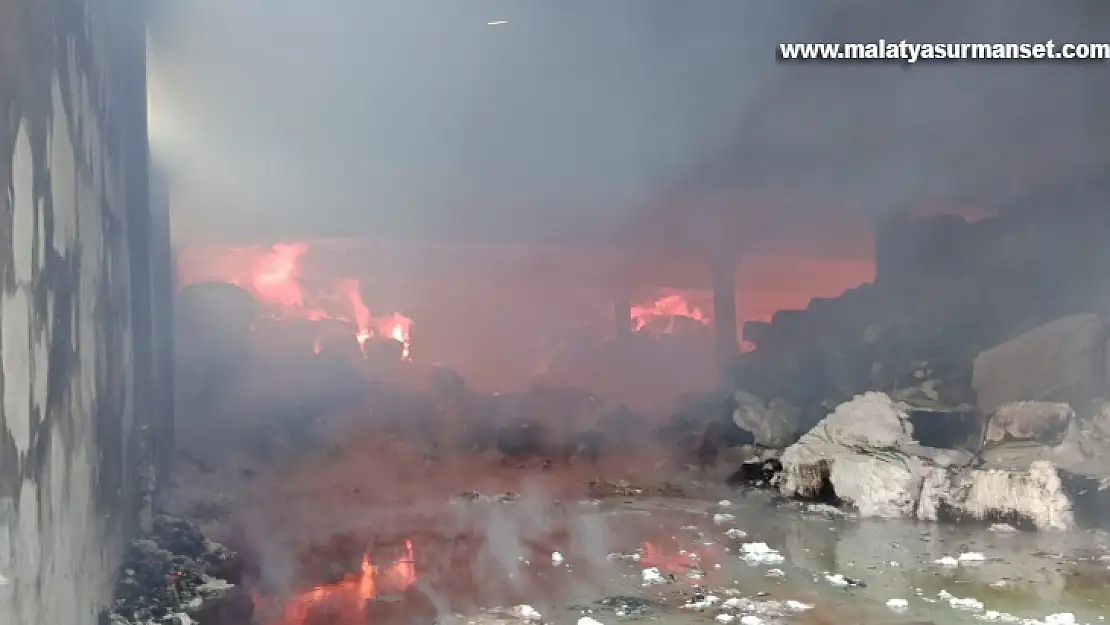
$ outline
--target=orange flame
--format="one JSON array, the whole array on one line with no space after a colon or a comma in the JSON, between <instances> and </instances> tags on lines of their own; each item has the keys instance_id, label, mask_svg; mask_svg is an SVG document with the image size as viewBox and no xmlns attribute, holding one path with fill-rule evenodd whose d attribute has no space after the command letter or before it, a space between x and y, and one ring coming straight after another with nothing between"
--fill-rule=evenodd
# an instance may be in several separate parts
<instances>
[{"instance_id":1,"label":"orange flame","mask_svg":"<svg viewBox=\"0 0 1110 625\"><path fill-rule=\"evenodd\" d=\"M280 618L262 621L268 625L306 625L315 610L326 609L335 615L337 625L362 625L365 621L367 603L378 595L381 590L396 592L407 590L417 581L412 541L405 540L405 556L382 568L372 565L369 556L364 555L358 572L351 573L335 583L315 586L284 601L284 605L280 607ZM265 610L273 604L269 600L255 596L256 611L266 618Z\"/></svg>"},{"instance_id":2,"label":"orange flame","mask_svg":"<svg viewBox=\"0 0 1110 625\"><path fill-rule=\"evenodd\" d=\"M393 313L385 317L381 318L375 320L377 336L388 336L401 343L403 347L402 356L405 360L410 360L410 338L409 329L412 323L412 320L398 313Z\"/></svg>"},{"instance_id":3,"label":"orange flame","mask_svg":"<svg viewBox=\"0 0 1110 625\"><path fill-rule=\"evenodd\" d=\"M357 326L356 339L361 346L372 337L389 337L403 344L403 358L409 361L411 348L410 330L413 320L396 312L375 319L362 299L360 283L353 278L340 278L316 292L306 292L301 280L300 270L301 262L308 249L307 242L287 242L275 244L254 263L249 288L275 318L300 318L312 320L333 319L352 322ZM318 340L313 349L319 354L320 348Z\"/></svg>"},{"instance_id":4,"label":"orange flame","mask_svg":"<svg viewBox=\"0 0 1110 625\"><path fill-rule=\"evenodd\" d=\"M251 283L256 296L263 302L286 308L297 308L303 304L303 296L299 283L299 268L301 258L307 250L306 243L275 243L270 254L260 257L255 265Z\"/></svg>"},{"instance_id":5,"label":"orange flame","mask_svg":"<svg viewBox=\"0 0 1110 625\"><path fill-rule=\"evenodd\" d=\"M643 329L656 320L665 320L666 324L661 331L667 334L675 332L675 318L683 317L695 320L707 326L711 324L711 318L698 307L693 305L689 301L689 294L671 289L665 289L662 295L647 305L632 306L631 315L634 332Z\"/></svg>"}]
</instances>

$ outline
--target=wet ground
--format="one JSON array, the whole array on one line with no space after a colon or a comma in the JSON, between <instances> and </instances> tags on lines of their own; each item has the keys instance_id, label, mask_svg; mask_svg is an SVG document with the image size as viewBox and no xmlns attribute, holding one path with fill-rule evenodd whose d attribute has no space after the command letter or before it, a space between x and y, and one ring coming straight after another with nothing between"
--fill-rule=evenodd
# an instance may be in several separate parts
<instances>
[{"instance_id":1,"label":"wet ground","mask_svg":"<svg viewBox=\"0 0 1110 625\"><path fill-rule=\"evenodd\" d=\"M273 603L287 603L314 586L346 582L353 593L370 583L356 577L363 557L376 574L367 611L356 616L324 613L315 618L271 616L266 625L384 625L454 621L575 623L587 616L607 625L624 622L689 623L966 623L986 621L1066 624L1100 622L1110 611L1110 537L1098 533L1028 534L1003 526L972 528L897 521L861 520L828 508L774 500L766 491L699 487L696 473L678 471L647 456L544 470L492 467L477 460L424 462L399 454L366 451L310 458L236 483L217 472L208 475L225 493L237 525L245 529L261 573L258 587Z\"/></svg>"},{"instance_id":2,"label":"wet ground","mask_svg":"<svg viewBox=\"0 0 1110 625\"><path fill-rule=\"evenodd\" d=\"M768 492L725 488L721 480L675 464L673 450L631 449L567 466L514 468L484 457L429 458L427 445L402 443L359 425L344 425L315 445L257 464L243 443L258 438L258 426L246 422L239 434L227 429L232 417L210 425L197 421L191 436L183 429L180 443L187 450L175 467L176 486L167 497L167 511L195 519L217 540L230 540L260 568L255 590L279 609L315 586L341 584L368 609L353 617L326 613L315 620L278 618L265 625L403 625L453 621L574 623L587 616L607 625L627 622L684 623L933 623L1012 622L1068 624L1101 622L1110 612L1110 536L1101 533L1029 534L998 527L973 528L898 521L866 520L795 502L774 502Z\"/></svg>"},{"instance_id":3,"label":"wet ground","mask_svg":"<svg viewBox=\"0 0 1110 625\"><path fill-rule=\"evenodd\" d=\"M478 606L528 604L551 623L573 623L585 615L605 624L644 620L665 623L725 622L871 623L1070 622L1099 622L1107 612L1107 561L1096 535L1026 535L1000 528L974 530L890 521L863 521L838 517L796 505L774 506L762 495L737 496L723 504L696 499L650 498L578 502L547 517L549 531L537 539L488 544L490 549L502 549L500 580L496 566L473 570L478 559L452 557L448 566L428 562L423 572L421 591L436 599L441 609L472 614ZM499 506L490 518L509 526L517 503L469 503L473 506ZM457 556L463 541L454 545L428 543L431 551L445 549ZM494 526L489 537L509 536Z\"/></svg>"}]
</instances>

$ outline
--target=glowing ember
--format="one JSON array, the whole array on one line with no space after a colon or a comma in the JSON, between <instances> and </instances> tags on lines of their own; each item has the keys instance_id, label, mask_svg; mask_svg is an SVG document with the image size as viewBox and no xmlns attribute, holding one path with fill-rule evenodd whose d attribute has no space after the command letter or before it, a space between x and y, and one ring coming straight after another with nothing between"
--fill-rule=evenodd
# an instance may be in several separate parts
<instances>
[{"instance_id":1,"label":"glowing ember","mask_svg":"<svg viewBox=\"0 0 1110 625\"><path fill-rule=\"evenodd\" d=\"M654 322L659 321L665 322L660 332L669 334L675 332L675 319L682 317L694 320L707 326L711 324L711 318L703 312L701 308L693 305L689 302L690 294L668 289L661 296L649 304L631 307L631 316L634 332L648 327L653 328L657 327Z\"/></svg>"},{"instance_id":2,"label":"glowing ember","mask_svg":"<svg viewBox=\"0 0 1110 625\"><path fill-rule=\"evenodd\" d=\"M351 573L335 583L316 586L283 601L255 596L256 613L260 615L264 625L308 625L314 613L326 613L332 623L336 625L363 625L366 621L367 603L383 592L400 592L409 589L417 580L412 540L405 540L405 555L384 568L375 566L371 562L369 556L364 555L358 572Z\"/></svg>"}]
</instances>

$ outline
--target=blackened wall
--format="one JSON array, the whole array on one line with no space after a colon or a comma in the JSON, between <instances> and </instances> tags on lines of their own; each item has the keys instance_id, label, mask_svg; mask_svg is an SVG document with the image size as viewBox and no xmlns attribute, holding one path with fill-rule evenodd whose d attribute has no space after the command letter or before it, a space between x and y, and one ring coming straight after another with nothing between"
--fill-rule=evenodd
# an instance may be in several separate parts
<instances>
[{"instance_id":1,"label":"blackened wall","mask_svg":"<svg viewBox=\"0 0 1110 625\"><path fill-rule=\"evenodd\" d=\"M167 309L167 297L156 284L167 254L165 236L151 237L161 219L151 219L147 168L144 3L131 0L0 0L0 275L0 577L0 623L19 625L67 625L92 623L108 599L122 544L149 520L154 484L152 436L170 416L166 392L159 387L159 367L169 355L152 340L164 326L153 312Z\"/></svg>"}]
</instances>

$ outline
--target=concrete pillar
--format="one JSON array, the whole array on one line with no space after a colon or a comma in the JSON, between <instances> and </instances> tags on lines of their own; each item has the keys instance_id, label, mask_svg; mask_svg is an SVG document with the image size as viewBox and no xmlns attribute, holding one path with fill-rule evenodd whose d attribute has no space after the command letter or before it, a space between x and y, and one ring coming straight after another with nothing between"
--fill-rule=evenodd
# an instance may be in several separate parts
<instances>
[{"instance_id":1,"label":"concrete pillar","mask_svg":"<svg viewBox=\"0 0 1110 625\"><path fill-rule=\"evenodd\" d=\"M713 316L718 374L721 384L728 385L728 372L739 353L735 284L736 262L718 260L711 264L714 312Z\"/></svg>"},{"instance_id":2,"label":"concrete pillar","mask_svg":"<svg viewBox=\"0 0 1110 625\"><path fill-rule=\"evenodd\" d=\"M166 415L157 408L157 379L151 374L155 267L164 260L166 241L151 239L146 142L144 3L131 0L5 0L0 3L0 188L0 227L0 325L0 576L0 623L95 623L109 600L123 547L150 515L155 474L150 463L158 420Z\"/></svg>"},{"instance_id":3,"label":"concrete pillar","mask_svg":"<svg viewBox=\"0 0 1110 625\"><path fill-rule=\"evenodd\" d=\"M614 297L613 304L613 330L615 340L620 341L627 340L632 332L631 307L631 299L625 294L619 294Z\"/></svg>"}]
</instances>

